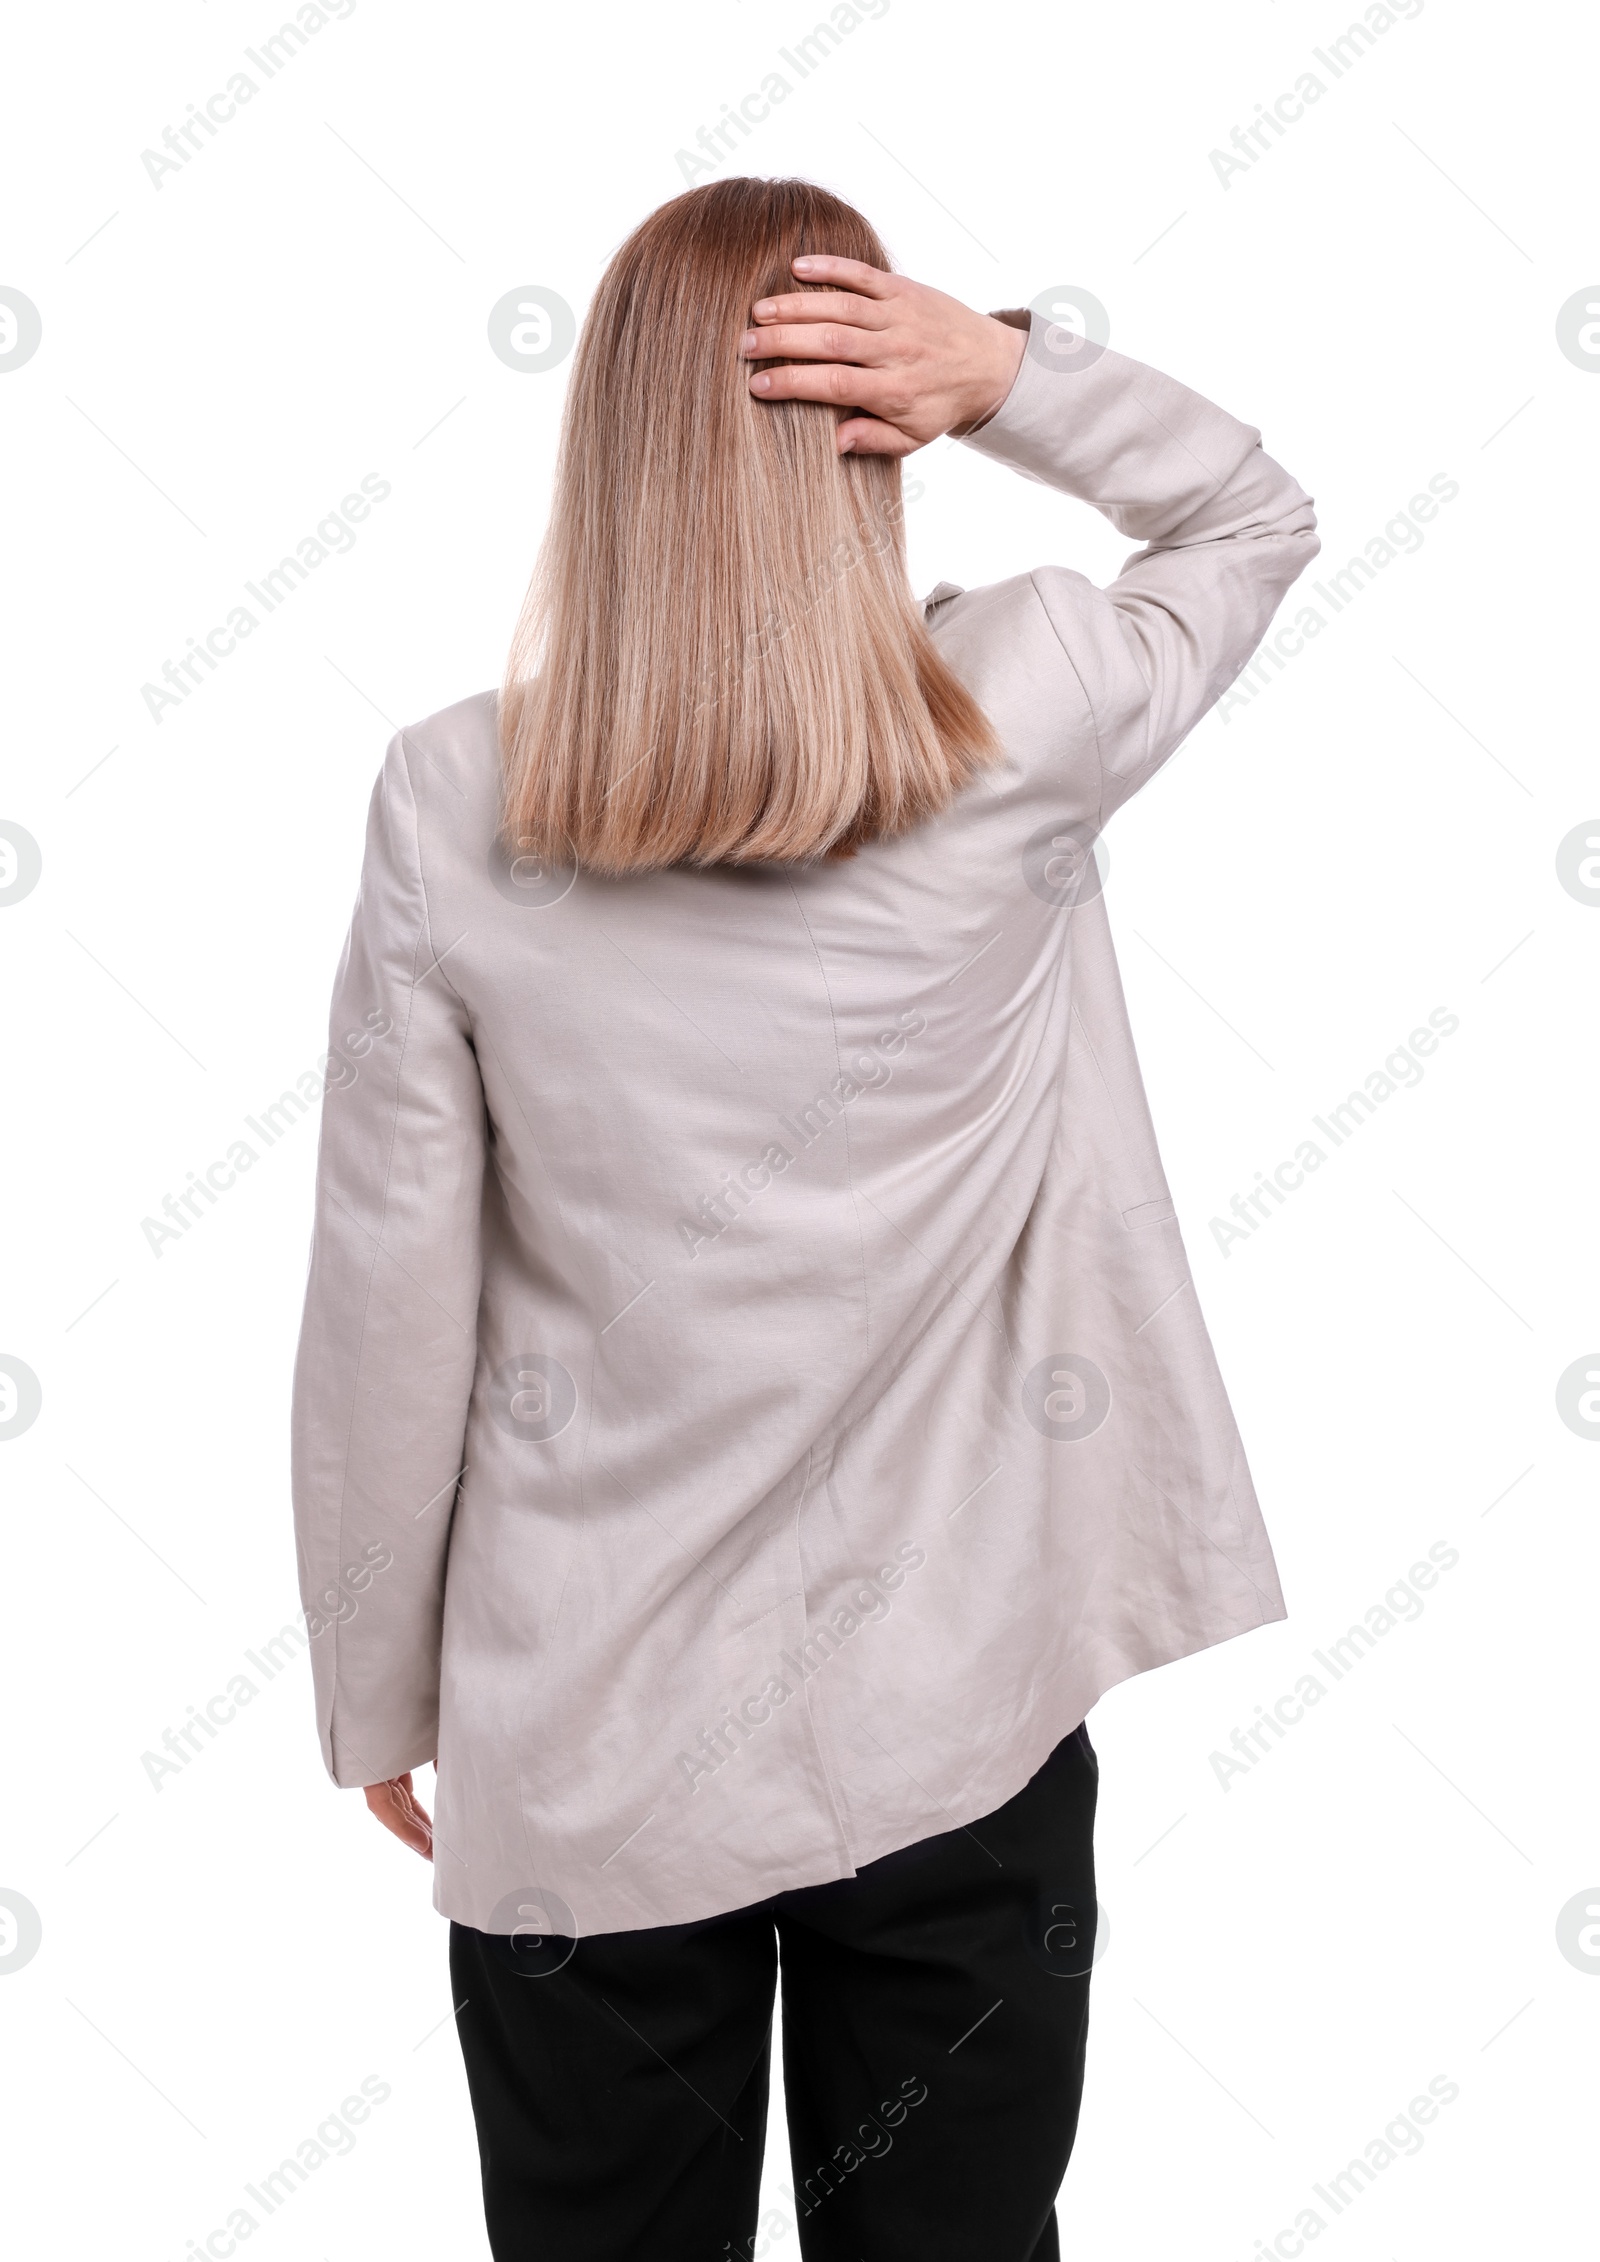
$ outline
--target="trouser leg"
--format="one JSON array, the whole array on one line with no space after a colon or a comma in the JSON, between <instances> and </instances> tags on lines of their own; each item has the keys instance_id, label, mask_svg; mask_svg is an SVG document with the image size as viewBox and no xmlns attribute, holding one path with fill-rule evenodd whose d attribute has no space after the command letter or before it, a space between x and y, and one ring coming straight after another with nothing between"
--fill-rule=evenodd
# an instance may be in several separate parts
<instances>
[{"instance_id":1,"label":"trouser leg","mask_svg":"<svg viewBox=\"0 0 1600 2262\"><path fill-rule=\"evenodd\" d=\"M1019 1795L984 1820L894 1853L841 1882L776 1898L782 1972L786 2091L801 2251L808 2262L1056 2262L1054 2203L1075 2135L1083 2078L1095 1907L1092 1837L1098 1767L1085 1733L1074 1732Z\"/></svg>"},{"instance_id":2,"label":"trouser leg","mask_svg":"<svg viewBox=\"0 0 1600 2262\"><path fill-rule=\"evenodd\" d=\"M749 2253L757 2219L766 2118L776 1947L771 1911L739 1913L702 1924L596 1936L527 1957L502 1938L451 1924L450 1964L457 2018L479 2142L487 2233L495 2262L707 2262Z\"/></svg>"}]
</instances>

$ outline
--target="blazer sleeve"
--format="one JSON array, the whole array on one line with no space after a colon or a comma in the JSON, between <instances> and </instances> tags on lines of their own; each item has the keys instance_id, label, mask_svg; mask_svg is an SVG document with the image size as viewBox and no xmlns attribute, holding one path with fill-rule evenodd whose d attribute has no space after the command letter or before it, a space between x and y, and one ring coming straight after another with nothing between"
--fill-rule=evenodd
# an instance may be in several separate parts
<instances>
[{"instance_id":1,"label":"blazer sleeve","mask_svg":"<svg viewBox=\"0 0 1600 2262\"><path fill-rule=\"evenodd\" d=\"M1103 795L1100 822L1150 778L1246 665L1286 591L1319 551L1312 499L1262 448L1260 434L1168 376L1053 326L1037 312L1006 310L998 317L1028 330L1028 343L1010 393L988 421L962 434L965 444L1094 506L1141 545L1106 589L1065 567L1038 568L1030 578L1087 698L1099 742Z\"/></svg>"},{"instance_id":2,"label":"blazer sleeve","mask_svg":"<svg viewBox=\"0 0 1600 2262\"><path fill-rule=\"evenodd\" d=\"M325 1765L340 1786L381 1782L435 1757L445 1560L475 1362L485 1124L483 1093L466 1010L448 978L449 937L433 932L423 874L418 803L403 732L392 742L371 799L360 891L335 983L319 1149L312 1253L292 1391L292 1478L300 1589L310 1640L318 1725Z\"/></svg>"}]
</instances>

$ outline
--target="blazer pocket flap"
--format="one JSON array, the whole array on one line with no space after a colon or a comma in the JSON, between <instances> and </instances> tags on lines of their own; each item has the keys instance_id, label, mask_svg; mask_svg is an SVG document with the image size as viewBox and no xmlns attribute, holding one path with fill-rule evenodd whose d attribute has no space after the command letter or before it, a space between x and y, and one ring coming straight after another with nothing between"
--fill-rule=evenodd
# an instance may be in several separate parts
<instances>
[{"instance_id":1,"label":"blazer pocket flap","mask_svg":"<svg viewBox=\"0 0 1600 2262\"><path fill-rule=\"evenodd\" d=\"M1123 1224L1131 1230L1174 1220L1175 1216L1175 1206L1171 1196L1165 1196L1144 1202L1122 1211Z\"/></svg>"}]
</instances>

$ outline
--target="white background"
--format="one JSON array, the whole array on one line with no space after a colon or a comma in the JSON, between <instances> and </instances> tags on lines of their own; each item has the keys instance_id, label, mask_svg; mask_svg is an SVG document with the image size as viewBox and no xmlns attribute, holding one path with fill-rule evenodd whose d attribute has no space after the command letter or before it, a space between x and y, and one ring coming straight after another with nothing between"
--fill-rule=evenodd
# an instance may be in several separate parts
<instances>
[{"instance_id":1,"label":"white background","mask_svg":"<svg viewBox=\"0 0 1600 2262\"><path fill-rule=\"evenodd\" d=\"M355 888L364 806L390 730L496 681L542 523L566 373L512 370L488 350L489 307L535 283L582 311L611 248L685 179L675 153L777 68L795 91L717 171L804 172L860 203L905 269L987 308L1078 285L1110 309L1112 340L1247 418L1318 501L1324 583L1441 472L1460 493L1338 616L1306 588L1328 625L1245 707L1213 717L1111 830L1108 900L1168 1174L1282 1569L1289 1620L1117 1689L1095 1711L1108 1950L1096 1976L1084 2118L1060 2208L1069 2256L1247 2262L1313 2204L1338 2262L1568 2253L1587 2221L1600 1955L1558 1946L1560 1912L1600 1893L1593 1773L1596 1442L1559 1418L1557 1378L1594 1352L1593 1007L1600 910L1559 883L1557 846L1595 816L1592 526L1600 360L1562 354L1557 311L1596 282L1592 29L1577 8L1424 5L1335 80L1314 58L1356 13L1308 0L1090 10L891 2L801 83L777 58L818 20L799 0L563 10L358 0L267 82L243 58L284 19L262 0L102 5L12 18L0 280L41 310L40 350L0 378L6 461L7 756L0 815L40 844L40 884L0 912L11 1107L0 1348L40 1378L40 1417L5 1445L7 1789L0 1884L39 1911L39 1952L0 1978L8 2200L26 2253L177 2262L368 2075L392 2094L250 2243L266 2259L482 2254L475 2149L428 1872L322 1776L303 1656L159 1789L142 1761L296 1612L285 1415L309 1229L315 1122L302 1123L158 1257L140 1227L323 1050L326 999ZM1051 560L1110 578L1126 547L1086 511L944 442L910 466L913 581L975 584ZM140 690L373 471L393 488L359 534L158 723ZM1440 1006L1460 1026L1324 1167L1225 1255L1209 1226ZM1441 1540L1460 1559L1307 1716L1225 1787L1211 1758ZM1340 2216L1311 2196L1439 2074L1460 2094ZM158 188L140 154L243 67L261 91ZM1326 94L1224 186L1209 154L1310 69ZM784 2150L773 2144L763 2249L797 2256Z\"/></svg>"}]
</instances>

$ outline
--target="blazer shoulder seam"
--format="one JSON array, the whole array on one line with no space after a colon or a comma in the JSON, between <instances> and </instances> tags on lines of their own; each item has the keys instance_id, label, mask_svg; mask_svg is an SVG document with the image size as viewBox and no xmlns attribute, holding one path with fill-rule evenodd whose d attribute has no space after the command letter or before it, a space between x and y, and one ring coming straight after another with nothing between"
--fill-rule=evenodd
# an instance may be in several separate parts
<instances>
[{"instance_id":1,"label":"blazer shoulder seam","mask_svg":"<svg viewBox=\"0 0 1600 2262\"><path fill-rule=\"evenodd\" d=\"M410 759L414 745L405 727L398 732L411 807L412 840L416 878L422 904L422 926L432 957L432 963L426 972L439 972L470 1025L470 1011L452 977L445 969L435 938L423 856L421 804L411 772ZM413 989L420 977L415 973L415 954L413 960Z\"/></svg>"}]
</instances>

